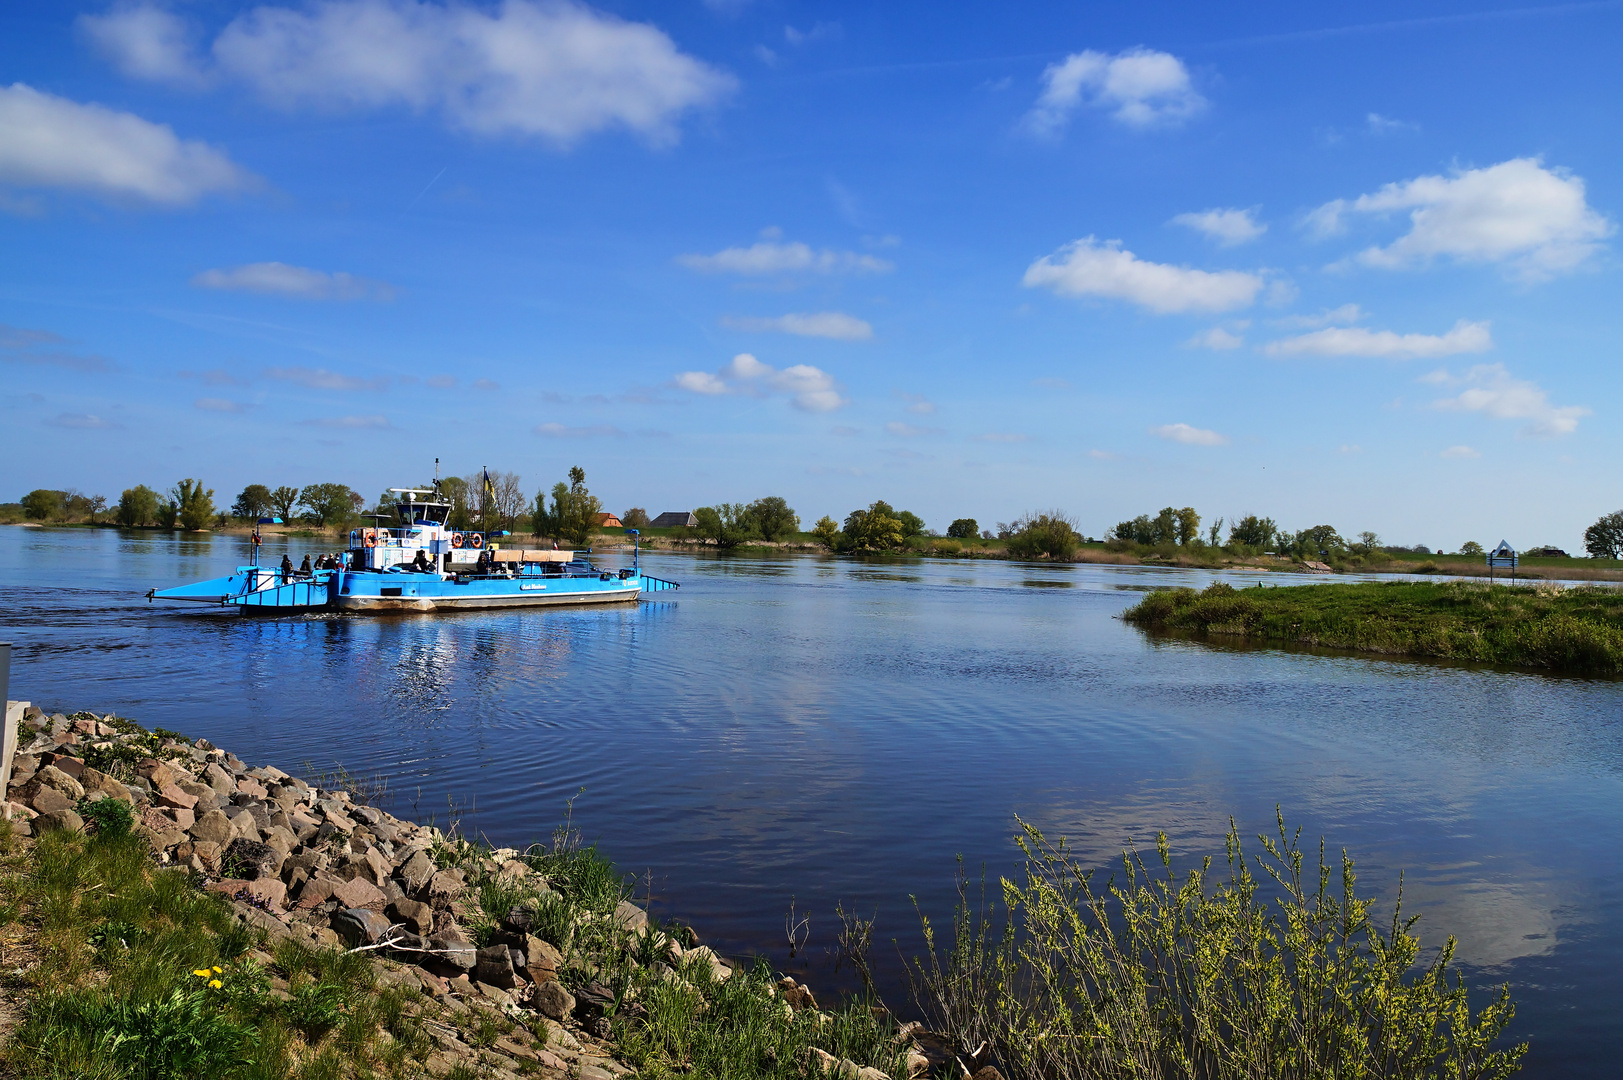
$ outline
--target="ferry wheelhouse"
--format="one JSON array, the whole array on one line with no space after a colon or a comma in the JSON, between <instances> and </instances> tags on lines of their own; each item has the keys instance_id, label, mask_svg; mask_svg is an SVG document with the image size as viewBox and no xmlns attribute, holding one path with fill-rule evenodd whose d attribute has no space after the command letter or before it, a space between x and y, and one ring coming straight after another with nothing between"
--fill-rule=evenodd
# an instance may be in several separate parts
<instances>
[{"instance_id":1,"label":"ferry wheelhouse","mask_svg":"<svg viewBox=\"0 0 1623 1080\"><path fill-rule=\"evenodd\" d=\"M248 611L279 612L330 610L374 613L636 602L643 593L678 588L676 584L641 573L638 530L626 530L634 539L632 566L615 570L601 569L591 561L591 552L508 546L505 535L453 530L448 524L453 506L439 492L437 480L433 490L396 487L398 526L353 529L341 563L300 572L285 560L281 567L258 566L258 537L255 533L255 562L228 576L169 589L149 591L147 598L222 604Z\"/></svg>"}]
</instances>

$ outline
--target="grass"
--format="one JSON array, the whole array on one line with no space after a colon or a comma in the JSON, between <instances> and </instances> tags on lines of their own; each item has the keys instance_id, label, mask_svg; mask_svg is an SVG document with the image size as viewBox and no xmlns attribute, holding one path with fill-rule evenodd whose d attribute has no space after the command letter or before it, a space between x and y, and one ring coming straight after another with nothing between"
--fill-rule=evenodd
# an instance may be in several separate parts
<instances>
[{"instance_id":1,"label":"grass","mask_svg":"<svg viewBox=\"0 0 1623 1080\"><path fill-rule=\"evenodd\" d=\"M1344 853L1337 868L1326 863L1322 842L1315 874L1280 818L1277 835L1262 837L1263 856L1247 857L1232 822L1226 844L1227 874L1214 873L1211 857L1183 875L1174 872L1165 836L1158 836L1156 861L1126 850L1117 877L1100 886L1067 848L1022 821L1019 845L1027 858L1023 882L1001 881L1002 919L962 878L950 938L937 947L934 927L925 919L926 956L914 961L914 991L934 1027L963 1047L987 1045L1008 1080L1320 1078L1381 1077L1397 1080L1499 1080L1518 1071L1527 1045L1495 1045L1514 1012L1507 987L1473 1015L1462 982L1449 980L1453 938L1426 960L1399 903L1384 928L1372 918L1373 903L1357 896L1353 863Z\"/></svg>"},{"instance_id":2,"label":"grass","mask_svg":"<svg viewBox=\"0 0 1623 1080\"><path fill-rule=\"evenodd\" d=\"M399 1075L409 1058L425 1058L432 1044L407 1012L416 995L377 985L374 967L365 957L282 942L273 954L263 951L258 933L236 922L227 900L195 889L185 872L157 868L145 841L107 818L92 836L62 831L47 832L26 849L7 841L0 862L0 893L8 897L3 963L25 1007L20 1023L0 1052L0 1073L21 1078L133 1078L137 1080L207 1077L229 1080L315 1080L323 1076L380 1077Z\"/></svg>"},{"instance_id":3,"label":"grass","mask_svg":"<svg viewBox=\"0 0 1623 1080\"><path fill-rule=\"evenodd\" d=\"M1458 582L1382 582L1238 589L1219 582L1198 593L1190 589L1157 590L1122 615L1125 621L1150 630L1305 644L1380 654L1431 657L1585 675L1623 675L1623 591L1598 587L1508 586Z\"/></svg>"}]
</instances>

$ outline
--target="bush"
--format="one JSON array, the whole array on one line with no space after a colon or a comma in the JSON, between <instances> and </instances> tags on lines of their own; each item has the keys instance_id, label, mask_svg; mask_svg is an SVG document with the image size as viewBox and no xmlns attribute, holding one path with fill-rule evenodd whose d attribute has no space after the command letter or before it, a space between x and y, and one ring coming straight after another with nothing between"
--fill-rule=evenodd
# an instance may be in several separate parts
<instances>
[{"instance_id":1,"label":"bush","mask_svg":"<svg viewBox=\"0 0 1623 1080\"><path fill-rule=\"evenodd\" d=\"M103 840L116 840L126 836L133 830L134 818L131 807L120 800L108 797L94 801L81 801L77 811L96 837Z\"/></svg>"},{"instance_id":2,"label":"bush","mask_svg":"<svg viewBox=\"0 0 1623 1080\"><path fill-rule=\"evenodd\" d=\"M1081 541L1076 532L1074 519L1059 510L1027 516L1015 522L1015 531L1008 541L1008 551L1017 558L1032 559L1043 557L1053 560L1070 559Z\"/></svg>"},{"instance_id":3,"label":"bush","mask_svg":"<svg viewBox=\"0 0 1623 1080\"><path fill-rule=\"evenodd\" d=\"M1322 856L1316 874L1304 874L1304 856L1280 817L1276 836L1261 837L1265 855L1248 859L1233 824L1227 836L1227 875L1213 875L1211 857L1183 875L1174 872L1166 836L1158 835L1156 868L1131 848L1124 853L1118 877L1096 890L1093 871L1023 820L1018 843L1026 858L1023 885L1003 879L1004 920L998 927L960 877L960 902L952 922L952 939L938 953L934 925L923 919L927 955L913 966L914 995L934 1027L968 1048L988 1042L1009 1080L1061 1077L1202 1077L1211 1078L1367 1076L1495 1080L1515 1073L1528 1046L1488 1049L1515 1014L1507 988L1472 1016L1463 982L1448 983L1453 938L1426 964L1399 902L1385 931L1371 917L1374 901L1356 896L1352 860L1341 857L1339 890ZM1271 901L1263 892L1264 881L1281 895Z\"/></svg>"},{"instance_id":4,"label":"bush","mask_svg":"<svg viewBox=\"0 0 1623 1080\"><path fill-rule=\"evenodd\" d=\"M978 522L972 518L955 519L949 526L946 535L951 538L960 539L973 539L977 537L979 532Z\"/></svg>"},{"instance_id":5,"label":"bush","mask_svg":"<svg viewBox=\"0 0 1623 1080\"><path fill-rule=\"evenodd\" d=\"M733 503L720 503L713 507L700 507L693 512L696 522L695 530L701 539L714 543L718 548L727 549L738 546L753 535L753 524L744 505Z\"/></svg>"},{"instance_id":6,"label":"bush","mask_svg":"<svg viewBox=\"0 0 1623 1080\"><path fill-rule=\"evenodd\" d=\"M621 517L622 525L628 528L646 529L650 526L651 520L645 509L638 507L633 507L625 512Z\"/></svg>"},{"instance_id":7,"label":"bush","mask_svg":"<svg viewBox=\"0 0 1623 1080\"><path fill-rule=\"evenodd\" d=\"M776 542L798 531L800 527L799 518L782 497L770 496L755 500L744 509L742 517L748 530L767 542Z\"/></svg>"}]
</instances>

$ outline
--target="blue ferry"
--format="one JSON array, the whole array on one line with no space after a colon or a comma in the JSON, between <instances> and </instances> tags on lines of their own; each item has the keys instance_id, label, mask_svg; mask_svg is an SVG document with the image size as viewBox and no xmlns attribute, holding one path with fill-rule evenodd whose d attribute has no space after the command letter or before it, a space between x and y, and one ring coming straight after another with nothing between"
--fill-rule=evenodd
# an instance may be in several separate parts
<instances>
[{"instance_id":1,"label":"blue ferry","mask_svg":"<svg viewBox=\"0 0 1623 1080\"><path fill-rule=\"evenodd\" d=\"M452 505L440 495L437 480L435 490L396 488L399 527L352 529L343 558L305 572L294 569L286 558L280 567L258 565L258 534L255 530L254 565L240 566L229 576L161 590L149 590L147 598L234 606L246 612L297 613L328 610L364 613L382 613L619 603L634 602L645 593L679 588L675 583L641 573L639 530L625 530L634 538L633 566L614 571L594 566L588 551L509 547L504 536L453 530L448 524Z\"/></svg>"}]
</instances>

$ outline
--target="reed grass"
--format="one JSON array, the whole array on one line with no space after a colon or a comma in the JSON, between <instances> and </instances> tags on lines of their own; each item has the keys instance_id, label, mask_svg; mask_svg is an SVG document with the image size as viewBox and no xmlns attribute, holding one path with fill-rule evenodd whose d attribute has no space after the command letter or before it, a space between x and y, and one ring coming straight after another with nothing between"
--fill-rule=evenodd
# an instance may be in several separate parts
<instances>
[{"instance_id":1,"label":"reed grass","mask_svg":"<svg viewBox=\"0 0 1623 1080\"><path fill-rule=\"evenodd\" d=\"M1496 1045L1514 1012L1507 988L1472 1013L1463 984L1448 979L1454 939L1426 960L1399 901L1388 925L1374 922L1372 901L1357 896L1353 863L1344 853L1338 869L1327 862L1321 842L1316 875L1281 817L1276 836L1263 836L1263 856L1247 857L1232 823L1226 845L1227 875L1214 874L1211 857L1183 876L1174 872L1166 838L1159 835L1154 863L1129 848L1117 876L1101 886L1068 849L1023 821L1018 843L1026 858L1023 882L1001 881L1002 916L959 877L959 902L948 934L938 943L935 925L924 918L926 953L912 965L915 998L932 1023L968 1053L980 1047L1010 1080L1173 1080L1350 1080L1354 1078L1495 1080L1515 1074L1528 1047Z\"/></svg>"},{"instance_id":2,"label":"reed grass","mask_svg":"<svg viewBox=\"0 0 1623 1080\"><path fill-rule=\"evenodd\" d=\"M1461 582L1381 582L1239 589L1217 582L1199 593L1189 589L1157 590L1123 614L1123 620L1146 629L1332 647L1377 654L1433 657L1583 675L1606 676L1623 674L1623 591L1600 587L1508 586Z\"/></svg>"}]
</instances>

